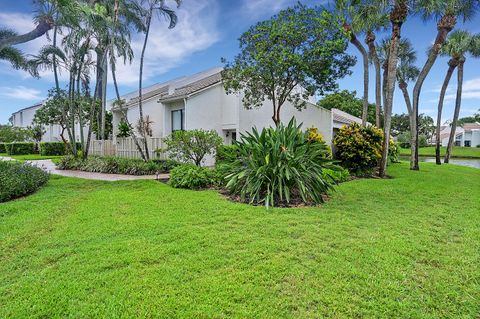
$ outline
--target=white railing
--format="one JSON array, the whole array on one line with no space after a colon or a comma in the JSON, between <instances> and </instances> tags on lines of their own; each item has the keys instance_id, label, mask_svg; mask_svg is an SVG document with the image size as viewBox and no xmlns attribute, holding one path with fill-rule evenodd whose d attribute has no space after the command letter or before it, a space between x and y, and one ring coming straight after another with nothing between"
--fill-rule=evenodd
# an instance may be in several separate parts
<instances>
[{"instance_id":1,"label":"white railing","mask_svg":"<svg viewBox=\"0 0 480 319\"><path fill-rule=\"evenodd\" d=\"M126 158L141 158L141 155L137 147L133 138L129 137L130 138L117 138L115 143L111 140L92 140L90 143L90 155L101 156L116 156ZM148 137L147 140L147 144L149 151L150 159L154 159L163 158L164 156L159 157L155 151L162 148L162 138L152 137L153 138ZM138 141L143 150L144 142L144 138L137 138Z\"/></svg>"}]
</instances>

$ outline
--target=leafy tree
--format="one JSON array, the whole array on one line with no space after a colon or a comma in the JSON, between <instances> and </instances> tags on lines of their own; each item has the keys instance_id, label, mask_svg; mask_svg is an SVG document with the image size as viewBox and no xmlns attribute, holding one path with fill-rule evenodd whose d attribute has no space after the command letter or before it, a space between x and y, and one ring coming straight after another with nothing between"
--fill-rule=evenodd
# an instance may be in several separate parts
<instances>
[{"instance_id":1,"label":"leafy tree","mask_svg":"<svg viewBox=\"0 0 480 319\"><path fill-rule=\"evenodd\" d=\"M403 114L394 114L392 117L392 135L397 136L403 133L410 131L410 127L411 123L409 114L401 113ZM419 118L419 129L420 133L424 135L427 139L431 139L435 131L435 127L434 122L432 117L420 113ZM410 140L409 144L410 146L411 142ZM411 133L408 135L411 136Z\"/></svg>"},{"instance_id":2,"label":"leafy tree","mask_svg":"<svg viewBox=\"0 0 480 319\"><path fill-rule=\"evenodd\" d=\"M0 125L0 143L22 142L30 140L31 134L30 130L22 128L11 126L13 125Z\"/></svg>"},{"instance_id":3,"label":"leafy tree","mask_svg":"<svg viewBox=\"0 0 480 319\"><path fill-rule=\"evenodd\" d=\"M166 147L165 151L172 159L181 161L187 163L193 163L200 167L206 155L215 155L216 149L224 142L217 132L213 130L207 131L199 129L201 130L176 131L166 138L164 140Z\"/></svg>"},{"instance_id":4,"label":"leafy tree","mask_svg":"<svg viewBox=\"0 0 480 319\"><path fill-rule=\"evenodd\" d=\"M325 95L322 99L317 102L319 106L330 110L333 108L339 109L348 113L354 116L361 118L363 110L363 100L356 97L356 91L341 90L341 91ZM367 121L370 123L376 123L376 112L375 105L371 104L369 105L372 106L368 108L368 114Z\"/></svg>"},{"instance_id":5,"label":"leafy tree","mask_svg":"<svg viewBox=\"0 0 480 319\"><path fill-rule=\"evenodd\" d=\"M478 112L471 116L463 117L461 118L457 121L458 125L462 126L467 123L469 123L480 122L480 109Z\"/></svg>"},{"instance_id":6,"label":"leafy tree","mask_svg":"<svg viewBox=\"0 0 480 319\"><path fill-rule=\"evenodd\" d=\"M306 107L306 99L316 93L324 94L337 88L336 80L350 73L349 69L355 62L355 58L345 53L348 39L336 16L329 12L320 8L308 8L299 4L294 7L283 10L269 20L257 23L240 37L240 45L241 53L235 57L234 61L226 64L223 74L225 90L229 93L240 92L244 93L243 102L247 109L260 107L266 99L271 101L273 109L272 121L278 126L281 121L280 111L286 101L290 102L299 110Z\"/></svg>"}]
</instances>

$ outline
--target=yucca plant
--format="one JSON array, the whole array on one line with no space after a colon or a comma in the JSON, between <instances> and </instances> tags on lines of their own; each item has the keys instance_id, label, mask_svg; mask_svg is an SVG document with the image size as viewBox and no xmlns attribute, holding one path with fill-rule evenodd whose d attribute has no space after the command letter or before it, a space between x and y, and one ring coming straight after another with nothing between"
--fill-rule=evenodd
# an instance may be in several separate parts
<instances>
[{"instance_id":1,"label":"yucca plant","mask_svg":"<svg viewBox=\"0 0 480 319\"><path fill-rule=\"evenodd\" d=\"M250 132L241 135L240 141L236 142L238 149L238 155L228 166L226 178L227 182L227 189L233 194L241 196L241 200L256 204L263 204L267 207L279 204L288 204L292 201L300 200L305 203L317 204L323 202L323 195L333 188L333 181L324 177L323 169L339 169L329 158L329 150L326 143L309 140L309 132L303 132L293 117L287 125L281 123L275 128L265 128L260 132L255 128Z\"/></svg>"}]
</instances>

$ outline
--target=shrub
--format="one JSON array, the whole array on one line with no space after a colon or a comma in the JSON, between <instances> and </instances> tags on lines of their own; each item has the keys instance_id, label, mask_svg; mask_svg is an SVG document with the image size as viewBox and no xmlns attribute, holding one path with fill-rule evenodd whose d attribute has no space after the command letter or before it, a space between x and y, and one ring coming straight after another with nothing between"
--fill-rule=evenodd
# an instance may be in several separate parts
<instances>
[{"instance_id":1,"label":"shrub","mask_svg":"<svg viewBox=\"0 0 480 319\"><path fill-rule=\"evenodd\" d=\"M49 174L39 168L29 164L10 161L0 161L0 202L4 202L16 198L30 194L34 192L48 181L49 177Z\"/></svg>"},{"instance_id":2,"label":"shrub","mask_svg":"<svg viewBox=\"0 0 480 319\"><path fill-rule=\"evenodd\" d=\"M6 144L6 150L8 155L23 155L34 154L35 148L35 143L31 142L11 142L13 143Z\"/></svg>"},{"instance_id":3,"label":"shrub","mask_svg":"<svg viewBox=\"0 0 480 319\"><path fill-rule=\"evenodd\" d=\"M145 161L137 159L131 159L116 157L99 157L93 156L89 157L85 160L68 155L64 157L58 162L57 167L63 170L77 170L102 173L115 174L138 175L153 175L159 173L165 173L170 171L174 167L178 165L177 163L172 161L158 160Z\"/></svg>"},{"instance_id":4,"label":"shrub","mask_svg":"<svg viewBox=\"0 0 480 319\"><path fill-rule=\"evenodd\" d=\"M215 151L223 142L222 138L213 130L208 131L202 130L190 130L188 131L176 131L166 138L164 140L166 146L166 151L171 159L186 163L192 163L198 166L200 166L206 155L214 155Z\"/></svg>"},{"instance_id":5,"label":"shrub","mask_svg":"<svg viewBox=\"0 0 480 319\"><path fill-rule=\"evenodd\" d=\"M324 169L322 172L322 176L326 179L331 179L333 182L338 183L346 182L346 181L350 180L350 174L348 170L344 169L340 168L342 169L335 169L337 170L329 169Z\"/></svg>"},{"instance_id":6,"label":"shrub","mask_svg":"<svg viewBox=\"0 0 480 319\"><path fill-rule=\"evenodd\" d=\"M328 147L324 142L308 141L309 132L301 132L301 125L298 126L293 118L287 125L281 124L274 128L265 128L259 133L254 127L251 133L242 134L242 139L236 143L238 154L234 161L227 165L227 188L232 194L240 196L241 200L256 204L263 204L268 207L277 205L288 204L300 201L304 203L323 203L323 195L334 187L331 180L324 178L323 170L327 168L336 169L331 160L327 159L328 153Z\"/></svg>"},{"instance_id":7,"label":"shrub","mask_svg":"<svg viewBox=\"0 0 480 319\"><path fill-rule=\"evenodd\" d=\"M130 136L131 136L131 130L128 124L125 120L121 120L118 124L117 128L118 134L117 132L117 137L122 138L126 138Z\"/></svg>"},{"instance_id":8,"label":"shrub","mask_svg":"<svg viewBox=\"0 0 480 319\"><path fill-rule=\"evenodd\" d=\"M65 155L65 149L66 145L62 142L41 142L40 145L40 155L47 156L56 156Z\"/></svg>"},{"instance_id":9,"label":"shrub","mask_svg":"<svg viewBox=\"0 0 480 319\"><path fill-rule=\"evenodd\" d=\"M373 126L362 126L356 123L350 124L352 125L342 127L336 135L333 142L337 149L335 155L336 158L341 161L341 165L355 174L369 174L376 166L381 157L382 144L383 138L383 132L379 129Z\"/></svg>"},{"instance_id":10,"label":"shrub","mask_svg":"<svg viewBox=\"0 0 480 319\"><path fill-rule=\"evenodd\" d=\"M197 189L206 188L215 185L217 177L214 171L204 167L200 167L195 165L189 164L185 164L176 167L171 170L169 183L172 187L177 188Z\"/></svg>"},{"instance_id":11,"label":"shrub","mask_svg":"<svg viewBox=\"0 0 480 319\"><path fill-rule=\"evenodd\" d=\"M388 154L390 162L394 163L398 163L399 161L399 157L400 153L399 146L395 143L393 139L390 139Z\"/></svg>"},{"instance_id":12,"label":"shrub","mask_svg":"<svg viewBox=\"0 0 480 319\"><path fill-rule=\"evenodd\" d=\"M401 148L410 148L411 146L411 136L410 132L403 132L397 136L397 142ZM428 145L428 141L426 135L420 133L419 138L419 147L427 147Z\"/></svg>"},{"instance_id":13,"label":"shrub","mask_svg":"<svg viewBox=\"0 0 480 319\"><path fill-rule=\"evenodd\" d=\"M217 167L219 164L232 162L237 156L238 154L238 149L236 145L221 145L217 147L215 161Z\"/></svg>"},{"instance_id":14,"label":"shrub","mask_svg":"<svg viewBox=\"0 0 480 319\"><path fill-rule=\"evenodd\" d=\"M0 153L4 153L8 152L6 150L6 143L0 143Z\"/></svg>"}]
</instances>

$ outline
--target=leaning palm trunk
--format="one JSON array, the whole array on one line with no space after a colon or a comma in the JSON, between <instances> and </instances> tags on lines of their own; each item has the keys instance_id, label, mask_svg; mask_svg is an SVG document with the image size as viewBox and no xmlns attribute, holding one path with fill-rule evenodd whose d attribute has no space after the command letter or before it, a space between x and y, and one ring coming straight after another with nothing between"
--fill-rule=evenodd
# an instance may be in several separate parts
<instances>
[{"instance_id":1,"label":"leaning palm trunk","mask_svg":"<svg viewBox=\"0 0 480 319\"><path fill-rule=\"evenodd\" d=\"M453 120L450 133L448 144L444 161L444 163L449 163L454 141L455 139L457 123L461 106L462 89L463 83L463 71L464 61L460 61L458 65L457 76L457 87L456 100Z\"/></svg>"},{"instance_id":2,"label":"leaning palm trunk","mask_svg":"<svg viewBox=\"0 0 480 319\"><path fill-rule=\"evenodd\" d=\"M399 83L399 87L401 90L406 104L409 117L410 139L411 148L415 148L416 144L415 132L416 124L416 119L413 115L412 105L411 102L409 94L407 88L407 83L403 81ZM412 168L413 163L412 159L411 158L410 165Z\"/></svg>"},{"instance_id":3,"label":"leaning palm trunk","mask_svg":"<svg viewBox=\"0 0 480 319\"><path fill-rule=\"evenodd\" d=\"M392 109L393 105L393 98L395 89L396 75L399 45L401 33L401 28L402 24L405 20L408 13L408 6L402 1L397 0L393 9L390 15L392 26L392 33L389 54L388 53L387 73L387 77L385 93L384 118L384 136L382 148L382 155L379 168L379 177L385 177L387 168L389 148Z\"/></svg>"},{"instance_id":4,"label":"leaning palm trunk","mask_svg":"<svg viewBox=\"0 0 480 319\"><path fill-rule=\"evenodd\" d=\"M144 155L144 160L149 160L149 153L146 133L144 127L144 119L142 103L142 88L143 72L144 58L149 35L150 25L151 27L152 11L153 9L151 8L146 21L146 26L145 37L141 54L140 62L139 83L139 98L138 102L140 119L139 118L140 124L140 134L143 136L145 154Z\"/></svg>"},{"instance_id":5,"label":"leaning palm trunk","mask_svg":"<svg viewBox=\"0 0 480 319\"><path fill-rule=\"evenodd\" d=\"M372 32L368 32L366 41L369 48L369 52L374 64L375 70L375 107L376 105L375 114L375 123L378 128L382 127L381 126L381 116L380 118L381 110L382 99L381 86L382 88L381 79L381 68L380 63L376 49L374 41L375 41L375 36Z\"/></svg>"},{"instance_id":6,"label":"leaning palm trunk","mask_svg":"<svg viewBox=\"0 0 480 319\"><path fill-rule=\"evenodd\" d=\"M446 40L448 33L452 30L456 23L456 17L451 15L444 15L440 20L437 25L437 35L433 46L429 53L427 60L419 75L413 91L413 112L416 119L418 119L419 113L419 99L422 86L426 78L434 64L439 54L442 47ZM418 135L419 129L417 120L417 126L415 129L415 137L417 142L414 150L412 147L412 151L411 155L413 158L414 165L411 169L415 170L419 170L418 147L418 141L419 137Z\"/></svg>"},{"instance_id":7,"label":"leaning palm trunk","mask_svg":"<svg viewBox=\"0 0 480 319\"><path fill-rule=\"evenodd\" d=\"M436 147L435 151L436 159L436 164L441 165L440 145L441 143L440 130L442 114L444 99L451 77L457 65L456 61L454 59L450 59L449 63L449 67L442 86L439 99L436 126Z\"/></svg>"},{"instance_id":8,"label":"leaning palm trunk","mask_svg":"<svg viewBox=\"0 0 480 319\"><path fill-rule=\"evenodd\" d=\"M353 34L351 34L351 38L350 42L358 49L362 56L363 62L363 82L364 80L363 86L364 90L363 91L363 102L362 121L362 125L366 126L368 114L368 96L369 74L369 69L368 54L364 47L360 42L357 37Z\"/></svg>"}]
</instances>

